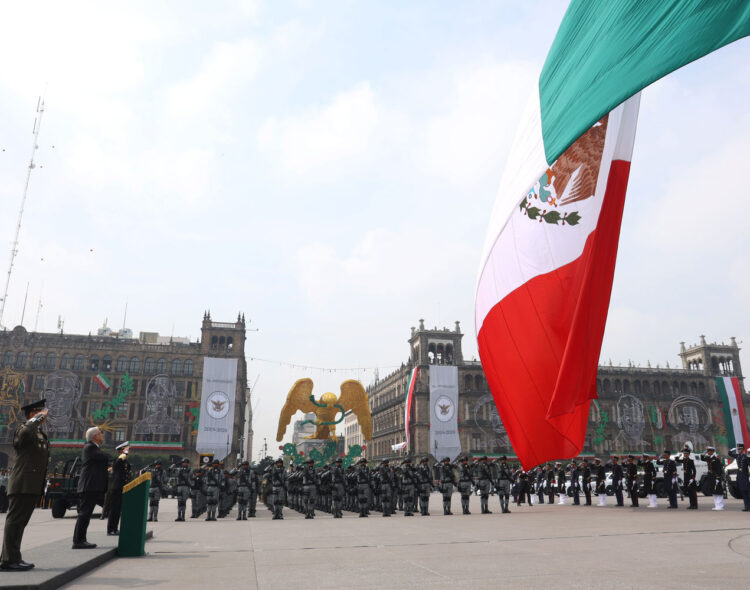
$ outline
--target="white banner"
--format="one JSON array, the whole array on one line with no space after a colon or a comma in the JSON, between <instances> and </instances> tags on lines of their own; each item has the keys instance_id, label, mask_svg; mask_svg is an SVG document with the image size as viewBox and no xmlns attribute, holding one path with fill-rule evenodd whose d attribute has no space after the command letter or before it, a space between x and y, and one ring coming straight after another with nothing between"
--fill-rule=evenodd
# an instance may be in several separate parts
<instances>
[{"instance_id":1,"label":"white banner","mask_svg":"<svg viewBox=\"0 0 750 590\"><path fill-rule=\"evenodd\" d=\"M458 430L458 368L454 366L436 366L432 365L429 372L430 394L430 451L435 457L438 462L447 456L452 462L461 452L461 445Z\"/></svg>"},{"instance_id":2,"label":"white banner","mask_svg":"<svg viewBox=\"0 0 750 590\"><path fill-rule=\"evenodd\" d=\"M238 359L232 359L204 357L203 374L198 432L196 444L196 450L200 453L213 453L215 459L222 460L230 453L232 446Z\"/></svg>"}]
</instances>

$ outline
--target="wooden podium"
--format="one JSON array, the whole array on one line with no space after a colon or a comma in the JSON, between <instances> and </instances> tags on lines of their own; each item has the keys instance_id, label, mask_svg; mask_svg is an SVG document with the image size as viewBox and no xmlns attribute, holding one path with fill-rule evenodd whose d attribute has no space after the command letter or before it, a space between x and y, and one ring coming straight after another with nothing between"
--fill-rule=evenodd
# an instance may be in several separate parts
<instances>
[{"instance_id":1,"label":"wooden podium","mask_svg":"<svg viewBox=\"0 0 750 590\"><path fill-rule=\"evenodd\" d=\"M146 528L151 472L146 472L123 487L122 506L119 541L117 553L122 557L135 557L145 555Z\"/></svg>"}]
</instances>

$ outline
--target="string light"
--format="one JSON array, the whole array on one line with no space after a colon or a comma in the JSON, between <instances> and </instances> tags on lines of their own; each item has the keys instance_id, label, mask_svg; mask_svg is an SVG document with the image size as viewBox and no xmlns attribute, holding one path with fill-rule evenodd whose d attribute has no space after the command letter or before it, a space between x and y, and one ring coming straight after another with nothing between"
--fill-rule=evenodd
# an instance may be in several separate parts
<instances>
[{"instance_id":1,"label":"string light","mask_svg":"<svg viewBox=\"0 0 750 590\"><path fill-rule=\"evenodd\" d=\"M346 372L376 370L393 370L398 369L401 365L385 366L353 367L327 367L313 366L279 360L267 359L256 357L249 357L251 362L255 361L289 367L295 369L313 370L333 372Z\"/></svg>"}]
</instances>

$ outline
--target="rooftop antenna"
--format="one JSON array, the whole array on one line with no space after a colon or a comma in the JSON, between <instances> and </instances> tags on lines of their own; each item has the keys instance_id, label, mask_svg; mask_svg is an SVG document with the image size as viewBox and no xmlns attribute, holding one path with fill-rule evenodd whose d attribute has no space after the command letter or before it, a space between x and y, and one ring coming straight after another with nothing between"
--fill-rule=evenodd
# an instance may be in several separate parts
<instances>
[{"instance_id":1,"label":"rooftop antenna","mask_svg":"<svg viewBox=\"0 0 750 590\"><path fill-rule=\"evenodd\" d=\"M11 276L15 258L18 250L19 237L24 209L30 180L31 172L35 169L34 158L35 153L38 148L38 137L42 118L44 111L44 101L42 97L39 97L37 107L37 115L35 119L33 130L33 144L20 208L16 228L14 239L11 246L10 259L3 296L0 300L0 330L3 326L3 319Z\"/></svg>"},{"instance_id":2,"label":"rooftop antenna","mask_svg":"<svg viewBox=\"0 0 750 590\"><path fill-rule=\"evenodd\" d=\"M37 310L35 320L33 331L36 332L37 330L40 313L43 306L42 299L43 282L42 285L40 289L40 291Z\"/></svg>"},{"instance_id":3,"label":"rooftop antenna","mask_svg":"<svg viewBox=\"0 0 750 590\"><path fill-rule=\"evenodd\" d=\"M124 313L123 324L122 329L125 330L126 326L126 324L128 303L126 300Z\"/></svg>"},{"instance_id":4,"label":"rooftop antenna","mask_svg":"<svg viewBox=\"0 0 750 590\"><path fill-rule=\"evenodd\" d=\"M64 324L64 320L61 315L58 315L57 325L57 329L59 330L62 335L63 332Z\"/></svg>"},{"instance_id":5,"label":"rooftop antenna","mask_svg":"<svg viewBox=\"0 0 750 590\"><path fill-rule=\"evenodd\" d=\"M27 302L29 286L29 282L27 282L26 292L25 293L24 302L22 310L22 314L20 324L22 327L23 325L25 315L25 311Z\"/></svg>"}]
</instances>

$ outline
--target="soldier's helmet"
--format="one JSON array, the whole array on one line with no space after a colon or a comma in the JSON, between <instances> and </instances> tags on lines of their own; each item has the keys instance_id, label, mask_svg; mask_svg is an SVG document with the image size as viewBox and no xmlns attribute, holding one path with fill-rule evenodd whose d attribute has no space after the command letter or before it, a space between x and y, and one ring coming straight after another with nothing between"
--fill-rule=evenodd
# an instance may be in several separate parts
<instances>
[{"instance_id":1,"label":"soldier's helmet","mask_svg":"<svg viewBox=\"0 0 750 590\"><path fill-rule=\"evenodd\" d=\"M502 461L507 461L507 456L505 455L501 456L498 458Z\"/></svg>"},{"instance_id":2,"label":"soldier's helmet","mask_svg":"<svg viewBox=\"0 0 750 590\"><path fill-rule=\"evenodd\" d=\"M468 456L465 456L461 457L460 461L463 462L468 462Z\"/></svg>"},{"instance_id":3,"label":"soldier's helmet","mask_svg":"<svg viewBox=\"0 0 750 590\"><path fill-rule=\"evenodd\" d=\"M305 461L306 464L314 464L314 460L310 458Z\"/></svg>"},{"instance_id":4,"label":"soldier's helmet","mask_svg":"<svg viewBox=\"0 0 750 590\"><path fill-rule=\"evenodd\" d=\"M407 457L407 458L404 459L402 463L405 464L410 464L412 463L411 459Z\"/></svg>"},{"instance_id":5,"label":"soldier's helmet","mask_svg":"<svg viewBox=\"0 0 750 590\"><path fill-rule=\"evenodd\" d=\"M382 465L389 465L389 459L385 458L387 459L383 459L381 462Z\"/></svg>"},{"instance_id":6,"label":"soldier's helmet","mask_svg":"<svg viewBox=\"0 0 750 590\"><path fill-rule=\"evenodd\" d=\"M241 467L249 467L250 465L249 461L246 460L241 463Z\"/></svg>"},{"instance_id":7,"label":"soldier's helmet","mask_svg":"<svg viewBox=\"0 0 750 590\"><path fill-rule=\"evenodd\" d=\"M162 461L161 459L157 459L154 461L154 465L162 465Z\"/></svg>"},{"instance_id":8,"label":"soldier's helmet","mask_svg":"<svg viewBox=\"0 0 750 590\"><path fill-rule=\"evenodd\" d=\"M429 457L426 456L421 459L421 463L428 463L429 461Z\"/></svg>"},{"instance_id":9,"label":"soldier's helmet","mask_svg":"<svg viewBox=\"0 0 750 590\"><path fill-rule=\"evenodd\" d=\"M487 461L488 459L488 457L487 456L483 456L479 459L482 461Z\"/></svg>"},{"instance_id":10,"label":"soldier's helmet","mask_svg":"<svg viewBox=\"0 0 750 590\"><path fill-rule=\"evenodd\" d=\"M343 463L342 462L342 458L338 457L340 458L338 458L333 462L337 464Z\"/></svg>"},{"instance_id":11,"label":"soldier's helmet","mask_svg":"<svg viewBox=\"0 0 750 590\"><path fill-rule=\"evenodd\" d=\"M275 463L282 463L283 465L283 459L284 458L280 457L275 460Z\"/></svg>"},{"instance_id":12,"label":"soldier's helmet","mask_svg":"<svg viewBox=\"0 0 750 590\"><path fill-rule=\"evenodd\" d=\"M367 459L363 458L361 458L358 462L358 464L365 464L367 463Z\"/></svg>"},{"instance_id":13,"label":"soldier's helmet","mask_svg":"<svg viewBox=\"0 0 750 590\"><path fill-rule=\"evenodd\" d=\"M184 463L190 463L190 462L189 458L185 457L183 457L181 462Z\"/></svg>"},{"instance_id":14,"label":"soldier's helmet","mask_svg":"<svg viewBox=\"0 0 750 590\"><path fill-rule=\"evenodd\" d=\"M212 462L212 465L220 465L220 461L218 459L214 459Z\"/></svg>"},{"instance_id":15,"label":"soldier's helmet","mask_svg":"<svg viewBox=\"0 0 750 590\"><path fill-rule=\"evenodd\" d=\"M450 463L450 459L449 457L445 457L441 459L441 462L446 463Z\"/></svg>"}]
</instances>

